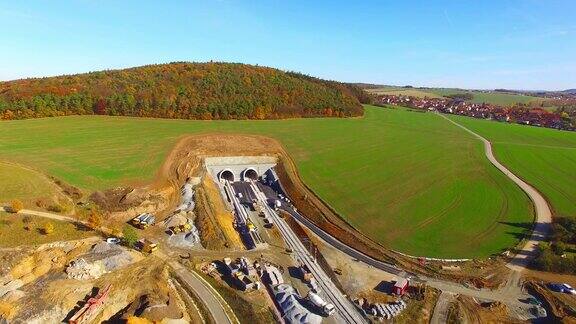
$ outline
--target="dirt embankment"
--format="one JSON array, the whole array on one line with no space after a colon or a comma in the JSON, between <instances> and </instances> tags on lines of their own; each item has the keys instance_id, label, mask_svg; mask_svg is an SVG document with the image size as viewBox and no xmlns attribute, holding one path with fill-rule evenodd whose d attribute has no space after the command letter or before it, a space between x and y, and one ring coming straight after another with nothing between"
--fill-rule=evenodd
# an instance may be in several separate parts
<instances>
[{"instance_id":1,"label":"dirt embankment","mask_svg":"<svg viewBox=\"0 0 576 324\"><path fill-rule=\"evenodd\" d=\"M145 212L152 212L159 216L159 220L169 215L180 202L180 189L188 177L202 176L204 171L202 164L204 158L210 156L276 155L278 151L278 143L272 139L258 136L219 134L207 134L203 135L186 136L181 138L169 154L152 182L137 188L116 188L92 194L93 200L105 211L109 213L109 218L121 221L125 221L137 214Z\"/></svg>"},{"instance_id":2,"label":"dirt embankment","mask_svg":"<svg viewBox=\"0 0 576 324\"><path fill-rule=\"evenodd\" d=\"M571 305L566 301L572 302L571 297L562 293L554 293L541 284L533 280L529 280L526 285L528 291L537 297L543 302L543 306L549 311L548 318L560 323L576 323L576 313ZM567 300L564 298L568 296Z\"/></svg>"},{"instance_id":3,"label":"dirt embankment","mask_svg":"<svg viewBox=\"0 0 576 324\"><path fill-rule=\"evenodd\" d=\"M195 220L196 227L199 229L201 242L204 247L211 250L220 250L231 249L238 250L243 249L243 245L239 235L233 225L233 215L228 211L224 205L216 184L210 178L205 176L199 187L196 190L196 207L195 211L197 216Z\"/></svg>"}]
</instances>

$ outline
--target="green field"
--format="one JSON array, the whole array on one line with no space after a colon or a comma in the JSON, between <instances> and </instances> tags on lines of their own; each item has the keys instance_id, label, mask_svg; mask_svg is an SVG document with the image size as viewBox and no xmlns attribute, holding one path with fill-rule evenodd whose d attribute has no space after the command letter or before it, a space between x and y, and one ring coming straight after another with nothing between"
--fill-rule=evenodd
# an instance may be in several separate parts
<instances>
[{"instance_id":1,"label":"green field","mask_svg":"<svg viewBox=\"0 0 576 324\"><path fill-rule=\"evenodd\" d=\"M93 116L69 117L3 122L0 128L0 160L9 160L32 166L87 190L108 188L138 180L149 180L179 137L185 134L216 132L260 134L280 139L296 162L304 181L322 198L358 229L384 245L410 254L440 257L483 257L514 245L524 228L517 224L534 220L528 197L485 159L480 142L464 131L436 115L396 109L366 107L366 117L350 119L299 119L276 121L203 121L147 119Z\"/></svg>"},{"instance_id":2,"label":"green field","mask_svg":"<svg viewBox=\"0 0 576 324\"><path fill-rule=\"evenodd\" d=\"M379 95L399 95L416 97L421 98L427 97L430 98L442 98L442 96L434 93L420 90L416 89L395 89L381 88L376 89L369 89L368 92Z\"/></svg>"},{"instance_id":3,"label":"green field","mask_svg":"<svg viewBox=\"0 0 576 324\"><path fill-rule=\"evenodd\" d=\"M470 102L477 103L487 103L505 106L513 105L517 103L528 104L528 103L539 104L547 100L548 99L511 93L493 92L488 93L479 91L448 88L407 88L386 86L388 87L367 89L367 91L374 94L387 95L400 95L411 96L421 98L427 97L432 98L441 98L453 94L470 93L474 95Z\"/></svg>"},{"instance_id":4,"label":"green field","mask_svg":"<svg viewBox=\"0 0 576 324\"><path fill-rule=\"evenodd\" d=\"M14 199L19 199L23 201L25 205L29 205L33 199L41 197L50 197L55 195L59 195L57 187L45 176L40 173L15 164L0 162L0 203L7 203Z\"/></svg>"},{"instance_id":5,"label":"green field","mask_svg":"<svg viewBox=\"0 0 576 324\"><path fill-rule=\"evenodd\" d=\"M473 94L473 99L469 102L478 103L488 103L492 104L505 106L512 105L518 103L526 104L531 103L539 103L545 100L545 99L537 97L508 93L494 92L489 93L477 91L471 91L456 89L449 89L435 88L433 89L424 89L421 91L435 94L441 96L446 96L454 94L465 93L469 92Z\"/></svg>"},{"instance_id":6,"label":"green field","mask_svg":"<svg viewBox=\"0 0 576 324\"><path fill-rule=\"evenodd\" d=\"M0 247L5 248L26 245L35 245L58 241L79 239L88 237L95 234L90 231L79 230L75 225L71 223L45 219L40 217L29 216L30 220L29 226L29 230L24 229L26 225L23 221L25 216L18 214L11 214L0 211ZM48 235L43 234L43 229L46 223L51 223L54 227L54 232Z\"/></svg>"},{"instance_id":7,"label":"green field","mask_svg":"<svg viewBox=\"0 0 576 324\"><path fill-rule=\"evenodd\" d=\"M506 124L468 118L460 116L450 116L454 119L492 141L496 157L511 170L538 189L547 199L551 203L556 215L563 216L576 217L576 132L560 131L542 128Z\"/></svg>"}]
</instances>

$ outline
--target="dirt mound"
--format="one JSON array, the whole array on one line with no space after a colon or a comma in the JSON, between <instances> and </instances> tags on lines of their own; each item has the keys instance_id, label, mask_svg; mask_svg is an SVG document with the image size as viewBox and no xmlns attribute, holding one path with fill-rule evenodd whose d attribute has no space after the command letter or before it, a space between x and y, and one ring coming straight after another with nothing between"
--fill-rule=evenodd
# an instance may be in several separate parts
<instances>
[{"instance_id":1,"label":"dirt mound","mask_svg":"<svg viewBox=\"0 0 576 324\"><path fill-rule=\"evenodd\" d=\"M124 312L122 317L127 320L131 318L137 317L148 320L152 322L158 322L167 319L179 319L183 318L183 314L174 300L173 293L169 292L168 296L155 293L149 293L138 296Z\"/></svg>"},{"instance_id":2,"label":"dirt mound","mask_svg":"<svg viewBox=\"0 0 576 324\"><path fill-rule=\"evenodd\" d=\"M124 210L135 207L143 203L145 199L142 194L146 194L132 188L124 188L120 187L103 191L96 191L89 196L89 199L103 209L111 212Z\"/></svg>"},{"instance_id":3,"label":"dirt mound","mask_svg":"<svg viewBox=\"0 0 576 324\"><path fill-rule=\"evenodd\" d=\"M201 174L201 162L204 157L231 156L259 156L264 155L275 156L284 150L276 140L267 137L247 135L213 134L190 136L182 138L171 152L158 172L155 179L153 186L161 188L176 183L178 184L178 190L187 178L197 176Z\"/></svg>"},{"instance_id":4,"label":"dirt mound","mask_svg":"<svg viewBox=\"0 0 576 324\"><path fill-rule=\"evenodd\" d=\"M480 304L474 299L468 296L459 295L456 300L456 307L458 308L459 314L463 316L464 322L473 323L524 323L521 321L510 317L510 308L505 304L497 301Z\"/></svg>"}]
</instances>

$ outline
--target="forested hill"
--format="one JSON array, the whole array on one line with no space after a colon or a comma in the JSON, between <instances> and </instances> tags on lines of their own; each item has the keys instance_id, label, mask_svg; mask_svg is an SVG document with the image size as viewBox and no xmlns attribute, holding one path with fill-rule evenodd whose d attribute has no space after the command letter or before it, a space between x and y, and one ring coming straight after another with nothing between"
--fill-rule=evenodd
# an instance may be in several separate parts
<instances>
[{"instance_id":1,"label":"forested hill","mask_svg":"<svg viewBox=\"0 0 576 324\"><path fill-rule=\"evenodd\" d=\"M193 119L254 119L329 116L345 117L363 115L363 109L360 102L363 91L352 85L318 79L292 72L288 73L272 68L232 63L175 63L145 66L120 70L103 71L74 75L0 82L0 119L18 119L70 115L88 115L92 114Z\"/></svg>"}]
</instances>

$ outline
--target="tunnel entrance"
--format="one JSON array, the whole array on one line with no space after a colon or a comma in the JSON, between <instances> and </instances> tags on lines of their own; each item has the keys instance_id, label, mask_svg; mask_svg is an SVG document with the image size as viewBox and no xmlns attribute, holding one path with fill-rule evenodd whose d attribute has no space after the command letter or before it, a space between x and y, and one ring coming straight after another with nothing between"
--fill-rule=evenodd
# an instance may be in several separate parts
<instances>
[{"instance_id":1,"label":"tunnel entrance","mask_svg":"<svg viewBox=\"0 0 576 324\"><path fill-rule=\"evenodd\" d=\"M224 170L220 172L219 179L222 180L226 180L232 182L234 182L234 174L229 170Z\"/></svg>"},{"instance_id":2,"label":"tunnel entrance","mask_svg":"<svg viewBox=\"0 0 576 324\"><path fill-rule=\"evenodd\" d=\"M244 177L243 175L244 181L253 180L258 180L258 175L257 171L251 168L244 170Z\"/></svg>"}]
</instances>

